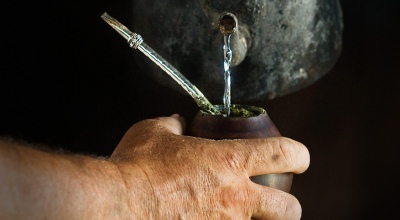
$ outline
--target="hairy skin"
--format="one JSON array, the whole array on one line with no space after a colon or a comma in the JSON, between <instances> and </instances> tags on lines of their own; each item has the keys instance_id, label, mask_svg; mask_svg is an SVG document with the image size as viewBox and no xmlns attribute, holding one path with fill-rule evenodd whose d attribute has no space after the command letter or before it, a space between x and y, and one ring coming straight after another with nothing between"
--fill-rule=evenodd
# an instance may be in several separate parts
<instances>
[{"instance_id":1,"label":"hairy skin","mask_svg":"<svg viewBox=\"0 0 400 220\"><path fill-rule=\"evenodd\" d=\"M280 137L274 138L216 141L182 135L185 129L184 121L179 115L168 116L141 121L132 126L126 133L109 159L102 159L79 155L72 155L42 151L11 141L0 140L0 212L0 219L184 219L301 219L301 207L297 199L290 194L251 182L249 176L273 173L294 172L303 173L309 167L309 152L305 146L288 138Z\"/></svg>"}]
</instances>

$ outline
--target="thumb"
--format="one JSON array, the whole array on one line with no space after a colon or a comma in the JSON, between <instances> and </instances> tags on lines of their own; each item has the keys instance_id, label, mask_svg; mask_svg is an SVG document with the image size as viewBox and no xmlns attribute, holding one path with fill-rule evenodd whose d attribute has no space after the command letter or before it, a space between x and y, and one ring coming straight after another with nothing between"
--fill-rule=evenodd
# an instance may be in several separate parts
<instances>
[{"instance_id":1,"label":"thumb","mask_svg":"<svg viewBox=\"0 0 400 220\"><path fill-rule=\"evenodd\" d=\"M124 151L120 149L130 149L133 147L141 146L145 143L147 143L150 138L155 138L160 137L161 134L169 134L182 135L185 131L185 127L186 127L184 118L177 114L174 114L169 117L160 117L152 119L147 119L136 123L129 128L120 141L113 155L117 152Z\"/></svg>"},{"instance_id":2,"label":"thumb","mask_svg":"<svg viewBox=\"0 0 400 220\"><path fill-rule=\"evenodd\" d=\"M186 126L185 121L183 117L177 114L174 114L168 117L159 117L151 119L147 119L139 122L135 124L130 128L125 136L140 136L140 134L145 134L143 135L147 137L147 139L149 134L153 134L170 133L178 135L182 135L185 131Z\"/></svg>"},{"instance_id":3,"label":"thumb","mask_svg":"<svg viewBox=\"0 0 400 220\"><path fill-rule=\"evenodd\" d=\"M184 133L186 128L186 124L184 118L178 114L174 114L169 117L165 117L159 118L164 126L170 131L174 134L179 135L185 134Z\"/></svg>"}]
</instances>

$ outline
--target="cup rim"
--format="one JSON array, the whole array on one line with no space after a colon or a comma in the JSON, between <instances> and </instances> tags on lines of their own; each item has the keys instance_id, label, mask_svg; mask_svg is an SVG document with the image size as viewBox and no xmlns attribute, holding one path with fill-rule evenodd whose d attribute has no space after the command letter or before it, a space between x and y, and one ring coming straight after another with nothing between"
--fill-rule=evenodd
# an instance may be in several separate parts
<instances>
[{"instance_id":1,"label":"cup rim","mask_svg":"<svg viewBox=\"0 0 400 220\"><path fill-rule=\"evenodd\" d=\"M264 108L258 106L239 104L232 104L231 107L231 114L228 118L245 118L256 117L261 115L266 114L266 112ZM226 117L225 116L221 115L213 115L202 110L200 110L200 114L208 116L222 117ZM213 105L217 110L223 112L224 108L224 105Z\"/></svg>"}]
</instances>

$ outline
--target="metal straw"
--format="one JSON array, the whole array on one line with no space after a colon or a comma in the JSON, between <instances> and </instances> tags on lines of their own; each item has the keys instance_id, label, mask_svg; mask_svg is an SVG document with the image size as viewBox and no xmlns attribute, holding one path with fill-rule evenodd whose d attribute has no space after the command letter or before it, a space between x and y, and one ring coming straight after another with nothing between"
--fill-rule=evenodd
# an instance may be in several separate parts
<instances>
[{"instance_id":1,"label":"metal straw","mask_svg":"<svg viewBox=\"0 0 400 220\"><path fill-rule=\"evenodd\" d=\"M151 47L144 43L142 37L138 34L131 31L118 21L105 12L101 17L105 21L113 28L123 37L126 39L130 47L134 49L138 49L140 51L156 64L171 77L188 92L190 96L194 99L197 105L204 111L210 114L215 115L219 115L222 113L216 109L200 91L191 82L169 63L152 49Z\"/></svg>"}]
</instances>

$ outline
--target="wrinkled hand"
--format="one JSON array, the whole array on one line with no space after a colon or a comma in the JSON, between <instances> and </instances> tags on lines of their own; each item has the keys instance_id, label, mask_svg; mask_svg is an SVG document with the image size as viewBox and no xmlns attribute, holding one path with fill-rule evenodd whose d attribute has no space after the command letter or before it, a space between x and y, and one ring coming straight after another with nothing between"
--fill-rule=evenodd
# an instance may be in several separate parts
<instances>
[{"instance_id":1,"label":"wrinkled hand","mask_svg":"<svg viewBox=\"0 0 400 220\"><path fill-rule=\"evenodd\" d=\"M221 140L217 141L181 135L185 132L185 124L183 118L177 115L169 117L163 117L141 121L130 128L124 136L110 158L119 168L127 190L127 201L133 214L139 219L248 219L252 218L261 219L300 219L302 210L298 200L293 196L285 192L251 182L248 176L276 173L292 172L297 174L305 171L309 165L309 153L306 147L299 142L283 137L256 139L230 140Z\"/></svg>"}]
</instances>

